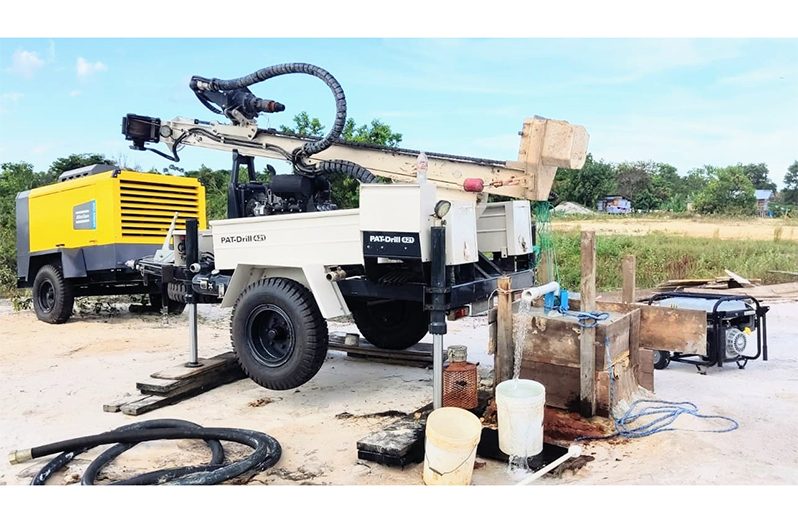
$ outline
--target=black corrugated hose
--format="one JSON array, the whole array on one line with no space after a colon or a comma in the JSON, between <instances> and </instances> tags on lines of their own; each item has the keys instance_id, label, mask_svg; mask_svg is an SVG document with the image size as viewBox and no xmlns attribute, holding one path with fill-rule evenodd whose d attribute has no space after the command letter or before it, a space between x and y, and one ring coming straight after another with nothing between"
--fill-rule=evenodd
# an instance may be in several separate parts
<instances>
[{"instance_id":1,"label":"black corrugated hose","mask_svg":"<svg viewBox=\"0 0 798 523\"><path fill-rule=\"evenodd\" d=\"M290 74L307 74L321 79L331 90L335 98L336 108L336 117L333 126L325 137L317 141L304 144L301 149L301 156L306 157L326 149L339 138L345 124L347 111L345 95L342 87L336 79L327 71L315 65L304 63L286 63L263 68L248 75L228 80L216 79L205 79L201 77L193 77L192 86L197 79L208 83L211 89L218 90L233 90L248 87L254 84L279 76Z\"/></svg>"},{"instance_id":2,"label":"black corrugated hose","mask_svg":"<svg viewBox=\"0 0 798 523\"><path fill-rule=\"evenodd\" d=\"M77 456L99 445L115 444L92 461L81 478L81 485L93 485L100 471L117 457L137 444L144 441L186 439L203 439L211 450L212 457L207 465L181 467L154 471L112 483L116 485L147 485L162 484L185 485L210 485L217 484L248 473L255 474L271 467L281 458L281 446L277 440L267 434L251 430L228 428L206 428L187 421L172 419L160 419L130 424L105 433L62 441L29 449L12 452L9 457L12 464L56 453L61 453L42 468L32 481L31 485L43 485L56 472L61 469ZM254 451L244 459L225 464L225 455L220 441L230 441L251 447Z\"/></svg>"}]
</instances>

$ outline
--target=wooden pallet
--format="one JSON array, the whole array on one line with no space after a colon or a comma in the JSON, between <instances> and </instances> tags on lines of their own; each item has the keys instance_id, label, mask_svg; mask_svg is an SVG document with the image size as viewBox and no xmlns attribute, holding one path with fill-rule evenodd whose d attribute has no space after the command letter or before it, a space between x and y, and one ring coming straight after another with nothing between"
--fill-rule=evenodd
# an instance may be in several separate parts
<instances>
[{"instance_id":1,"label":"wooden pallet","mask_svg":"<svg viewBox=\"0 0 798 523\"><path fill-rule=\"evenodd\" d=\"M199 362L204 364L200 367L190 368L182 365L169 368L152 374L148 378L135 383L139 394L125 396L107 403L102 407L105 412L122 412L127 415L136 416L190 398L217 387L236 381L245 377L232 352L227 352L211 358L199 358Z\"/></svg>"}]
</instances>

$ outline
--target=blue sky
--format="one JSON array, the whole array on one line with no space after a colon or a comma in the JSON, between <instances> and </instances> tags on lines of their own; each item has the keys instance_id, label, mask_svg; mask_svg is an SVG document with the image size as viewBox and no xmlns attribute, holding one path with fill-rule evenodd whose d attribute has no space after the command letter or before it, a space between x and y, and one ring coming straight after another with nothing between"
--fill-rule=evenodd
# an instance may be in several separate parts
<instances>
[{"instance_id":1,"label":"blue sky","mask_svg":"<svg viewBox=\"0 0 798 523\"><path fill-rule=\"evenodd\" d=\"M249 40L217 39L0 39L0 161L27 161L44 170L55 158L78 152L100 152L115 158L124 154L129 164L160 168L168 164L151 153L130 151L120 132L121 117L129 112L167 118L182 116L209 119L215 116L200 105L187 86L190 75L225 78L243 75L264 66L291 61L311 62L329 70L345 88L350 116L361 124L378 117L404 135L402 146L511 161L517 157L518 131L524 118L535 114L585 125L591 136L589 149L595 157L611 161L653 160L671 163L684 175L692 167L766 161L775 182L780 183L789 164L798 159L798 40L756 39L271 39ZM254 87L255 94L285 103L287 112L259 119L261 127L278 127L303 109L331 124L334 106L329 90L315 78L299 76L278 78ZM183 149L181 166L192 169L203 163L216 168L229 167L228 154L194 149Z\"/></svg>"}]
</instances>

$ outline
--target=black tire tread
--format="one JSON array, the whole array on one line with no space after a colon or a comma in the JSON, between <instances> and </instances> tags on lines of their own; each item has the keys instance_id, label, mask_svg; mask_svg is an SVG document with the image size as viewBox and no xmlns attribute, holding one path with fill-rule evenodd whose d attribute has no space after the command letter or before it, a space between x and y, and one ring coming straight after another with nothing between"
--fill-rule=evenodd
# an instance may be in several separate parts
<instances>
[{"instance_id":1,"label":"black tire tread","mask_svg":"<svg viewBox=\"0 0 798 523\"><path fill-rule=\"evenodd\" d=\"M655 351L659 353L660 359L655 361L654 365L654 369L661 370L667 368L670 362L670 353L666 351Z\"/></svg>"},{"instance_id":2,"label":"black tire tread","mask_svg":"<svg viewBox=\"0 0 798 523\"><path fill-rule=\"evenodd\" d=\"M376 347L391 350L404 350L418 343L428 333L429 315L422 311L417 317L413 317L401 331L386 332L373 323L365 307L359 307L351 310L354 321L364 338ZM409 304L405 306L413 306Z\"/></svg>"},{"instance_id":3,"label":"black tire tread","mask_svg":"<svg viewBox=\"0 0 798 523\"><path fill-rule=\"evenodd\" d=\"M34 280L33 290L34 296L33 302L34 306L34 310L38 319L47 323L56 324L61 324L66 322L72 314L74 303L74 292L71 285L66 280L60 267L50 264L40 267ZM51 313L46 313L38 309L36 296L38 284L40 277L49 278L54 287L56 302Z\"/></svg>"},{"instance_id":4,"label":"black tire tread","mask_svg":"<svg viewBox=\"0 0 798 523\"><path fill-rule=\"evenodd\" d=\"M285 278L265 278L252 283L241 292L234 305L230 321L230 334L235 356L240 366L250 379L261 386L273 390L284 390L291 389L301 386L318 373L326 357L329 339L326 321L322 315L311 292L303 285L296 281ZM300 310L300 324L310 326L305 330L306 342L305 351L299 348L301 360L299 364L298 371L289 377L281 379L274 379L266 378L253 371L243 362L234 338L233 326L237 310L242 302L247 296L265 288L282 295L286 299L297 303Z\"/></svg>"}]
</instances>

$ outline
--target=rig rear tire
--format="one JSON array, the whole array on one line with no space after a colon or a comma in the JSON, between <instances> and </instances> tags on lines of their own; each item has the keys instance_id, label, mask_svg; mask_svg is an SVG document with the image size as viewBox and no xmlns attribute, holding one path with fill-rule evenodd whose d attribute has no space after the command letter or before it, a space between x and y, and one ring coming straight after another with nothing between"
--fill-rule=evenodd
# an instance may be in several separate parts
<instances>
[{"instance_id":1,"label":"rig rear tire","mask_svg":"<svg viewBox=\"0 0 798 523\"><path fill-rule=\"evenodd\" d=\"M401 350L409 348L417 343L427 334L430 320L429 312L424 310L421 302L401 301L372 301L352 309L352 314L356 325L365 339L377 347L392 350Z\"/></svg>"},{"instance_id":2,"label":"rig rear tire","mask_svg":"<svg viewBox=\"0 0 798 523\"><path fill-rule=\"evenodd\" d=\"M38 319L51 324L60 324L66 322L72 314L74 302L74 294L72 286L65 279L60 267L53 265L44 265L38 271L33 283L32 296L33 307Z\"/></svg>"},{"instance_id":3,"label":"rig rear tire","mask_svg":"<svg viewBox=\"0 0 798 523\"><path fill-rule=\"evenodd\" d=\"M240 294L234 306L231 318L231 338L234 351L241 367L252 380L263 387L274 390L284 390L299 387L314 377L324 362L328 346L328 331L326 321L322 315L311 292L298 282L284 278L267 278L251 284Z\"/></svg>"}]
</instances>

